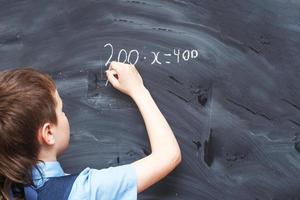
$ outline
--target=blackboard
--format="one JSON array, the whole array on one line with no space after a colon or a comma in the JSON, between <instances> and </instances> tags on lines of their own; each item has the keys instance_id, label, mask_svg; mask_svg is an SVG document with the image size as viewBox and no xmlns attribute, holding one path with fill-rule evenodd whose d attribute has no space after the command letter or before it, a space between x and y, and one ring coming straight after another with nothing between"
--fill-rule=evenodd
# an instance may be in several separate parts
<instances>
[{"instance_id":1,"label":"blackboard","mask_svg":"<svg viewBox=\"0 0 300 200\"><path fill-rule=\"evenodd\" d=\"M142 76L146 86L169 123L177 138L182 151L183 160L179 167L161 181L146 191L138 195L138 199L187 200L187 199L224 200L300 199L300 193L300 58L300 0L245 0L172 0L168 1L92 0L87 1L69 0L57 1L1 0L0 5L0 70L31 66L49 73L55 80L64 104L71 128L71 140L70 147L60 159L64 170L69 173L78 172L86 167L101 168L126 164L146 156L150 153L150 146L144 123L137 107L129 97L117 91L109 84L105 87L106 77L104 72L110 59L134 63Z\"/></svg>"}]
</instances>

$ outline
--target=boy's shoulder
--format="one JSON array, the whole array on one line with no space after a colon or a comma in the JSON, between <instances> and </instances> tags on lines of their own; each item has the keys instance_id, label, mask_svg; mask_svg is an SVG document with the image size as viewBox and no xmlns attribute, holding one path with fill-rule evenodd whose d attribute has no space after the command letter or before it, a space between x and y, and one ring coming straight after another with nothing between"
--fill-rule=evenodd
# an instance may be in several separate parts
<instances>
[{"instance_id":1,"label":"boy's shoulder","mask_svg":"<svg viewBox=\"0 0 300 200\"><path fill-rule=\"evenodd\" d=\"M137 199L137 177L135 169L132 164L126 164L124 165L116 166L100 169L96 169L87 167L79 173L73 185L72 189L69 200L73 197L77 197L75 199L85 198L96 199L132 199Z\"/></svg>"}]
</instances>

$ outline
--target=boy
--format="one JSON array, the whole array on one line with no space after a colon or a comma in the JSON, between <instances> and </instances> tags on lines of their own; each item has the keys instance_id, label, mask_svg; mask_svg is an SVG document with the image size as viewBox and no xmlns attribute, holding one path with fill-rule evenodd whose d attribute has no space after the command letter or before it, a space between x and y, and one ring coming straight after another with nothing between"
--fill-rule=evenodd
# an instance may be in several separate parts
<instances>
[{"instance_id":1,"label":"boy","mask_svg":"<svg viewBox=\"0 0 300 200\"><path fill-rule=\"evenodd\" d=\"M68 146L70 137L69 121L62 110L63 103L53 81L48 75L33 69L18 69L0 73L0 175L3 181L0 185L3 198L8 199L20 195L20 187L25 186L25 196L30 199L137 199L137 193L141 192L160 180L172 171L181 161L181 152L174 134L152 98L150 93L143 84L143 80L134 65L112 62L106 73L109 81L113 87L130 96L136 103L143 117L151 144L151 154L130 164L98 170L87 168L77 175L66 176L57 160L58 156L62 154Z\"/></svg>"}]
</instances>

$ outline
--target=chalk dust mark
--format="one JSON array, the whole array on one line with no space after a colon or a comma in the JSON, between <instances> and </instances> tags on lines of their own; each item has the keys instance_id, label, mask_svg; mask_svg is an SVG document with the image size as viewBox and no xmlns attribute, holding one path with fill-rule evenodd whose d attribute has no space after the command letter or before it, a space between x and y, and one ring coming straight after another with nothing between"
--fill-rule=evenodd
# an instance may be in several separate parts
<instances>
[{"instance_id":1,"label":"chalk dust mark","mask_svg":"<svg viewBox=\"0 0 300 200\"><path fill-rule=\"evenodd\" d=\"M294 146L295 150L299 153L300 153L300 141L296 142L295 141Z\"/></svg>"},{"instance_id":2,"label":"chalk dust mark","mask_svg":"<svg viewBox=\"0 0 300 200\"><path fill-rule=\"evenodd\" d=\"M297 122L293 120L289 119L289 121L296 125L300 127L300 123Z\"/></svg>"},{"instance_id":3,"label":"chalk dust mark","mask_svg":"<svg viewBox=\"0 0 300 200\"><path fill-rule=\"evenodd\" d=\"M193 141L195 140L191 141L196 145L197 149L198 150L199 150L201 146L201 142L199 141Z\"/></svg>"},{"instance_id":4,"label":"chalk dust mark","mask_svg":"<svg viewBox=\"0 0 300 200\"><path fill-rule=\"evenodd\" d=\"M255 52L255 53L260 54L261 50L257 50L257 49L251 46L248 46L248 48Z\"/></svg>"},{"instance_id":5,"label":"chalk dust mark","mask_svg":"<svg viewBox=\"0 0 300 200\"><path fill-rule=\"evenodd\" d=\"M153 27L152 30L162 31L171 32L176 32L170 29L158 27Z\"/></svg>"},{"instance_id":6,"label":"chalk dust mark","mask_svg":"<svg viewBox=\"0 0 300 200\"><path fill-rule=\"evenodd\" d=\"M210 88L211 88L209 96L210 98L209 115L209 131L211 131L211 126L212 116L213 102L213 82L211 86Z\"/></svg>"},{"instance_id":7,"label":"chalk dust mark","mask_svg":"<svg viewBox=\"0 0 300 200\"><path fill-rule=\"evenodd\" d=\"M23 37L21 33L15 33L17 34L5 35L0 36L0 45L6 45L18 43L20 42L22 37Z\"/></svg>"},{"instance_id":8,"label":"chalk dust mark","mask_svg":"<svg viewBox=\"0 0 300 200\"><path fill-rule=\"evenodd\" d=\"M174 77L170 75L168 77L174 81L182 85L184 84L178 80Z\"/></svg>"},{"instance_id":9,"label":"chalk dust mark","mask_svg":"<svg viewBox=\"0 0 300 200\"><path fill-rule=\"evenodd\" d=\"M130 1L131 0L126 1L129 3L138 4L147 5L147 3L145 2L132 0Z\"/></svg>"},{"instance_id":10,"label":"chalk dust mark","mask_svg":"<svg viewBox=\"0 0 300 200\"><path fill-rule=\"evenodd\" d=\"M133 23L131 24L136 23L134 21L126 19L116 18L114 19L113 20L113 21L118 22L129 23Z\"/></svg>"},{"instance_id":11,"label":"chalk dust mark","mask_svg":"<svg viewBox=\"0 0 300 200\"><path fill-rule=\"evenodd\" d=\"M168 92L176 96L186 102L190 102L188 100L181 96L177 94L170 90L167 90Z\"/></svg>"},{"instance_id":12,"label":"chalk dust mark","mask_svg":"<svg viewBox=\"0 0 300 200\"><path fill-rule=\"evenodd\" d=\"M257 115L261 116L266 119L270 121L271 121L271 118L266 115L262 113L259 113L247 107L232 100L228 98L225 98L227 101L237 106L242 108L255 115Z\"/></svg>"},{"instance_id":13,"label":"chalk dust mark","mask_svg":"<svg viewBox=\"0 0 300 200\"><path fill-rule=\"evenodd\" d=\"M204 143L204 160L208 167L210 167L212 165L214 158L214 151L213 142L212 129L210 129L210 132L208 140L207 139Z\"/></svg>"},{"instance_id":14,"label":"chalk dust mark","mask_svg":"<svg viewBox=\"0 0 300 200\"><path fill-rule=\"evenodd\" d=\"M200 91L200 93L197 98L199 103L203 106L205 106L208 100L208 96L207 92L208 94L208 89L203 90L205 91ZM211 98L212 101L212 93L210 98ZM212 102L211 103L212 105ZM210 111L211 113L211 110Z\"/></svg>"},{"instance_id":15,"label":"chalk dust mark","mask_svg":"<svg viewBox=\"0 0 300 200\"><path fill-rule=\"evenodd\" d=\"M212 137L212 131L213 133L211 126L212 117L213 101L213 83L212 83L210 92L209 96L210 98L209 115L209 120L208 124L209 130L209 135L208 140L205 140L204 145L204 160L208 167L210 167L212 165L214 157L214 153Z\"/></svg>"},{"instance_id":16,"label":"chalk dust mark","mask_svg":"<svg viewBox=\"0 0 300 200\"><path fill-rule=\"evenodd\" d=\"M300 106L299 106L292 102L286 99L282 99L282 101L284 101L289 104L291 105L295 108L300 111Z\"/></svg>"}]
</instances>

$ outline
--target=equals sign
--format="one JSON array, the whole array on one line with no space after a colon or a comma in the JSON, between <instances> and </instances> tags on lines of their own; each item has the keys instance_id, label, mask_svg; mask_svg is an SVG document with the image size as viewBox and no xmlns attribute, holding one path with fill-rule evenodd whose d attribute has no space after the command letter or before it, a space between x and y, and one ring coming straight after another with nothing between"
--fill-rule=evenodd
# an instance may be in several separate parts
<instances>
[{"instance_id":1,"label":"equals sign","mask_svg":"<svg viewBox=\"0 0 300 200\"><path fill-rule=\"evenodd\" d=\"M164 54L164 56L169 56L170 58L171 54ZM167 64L168 64L172 63L169 61L164 62Z\"/></svg>"}]
</instances>

